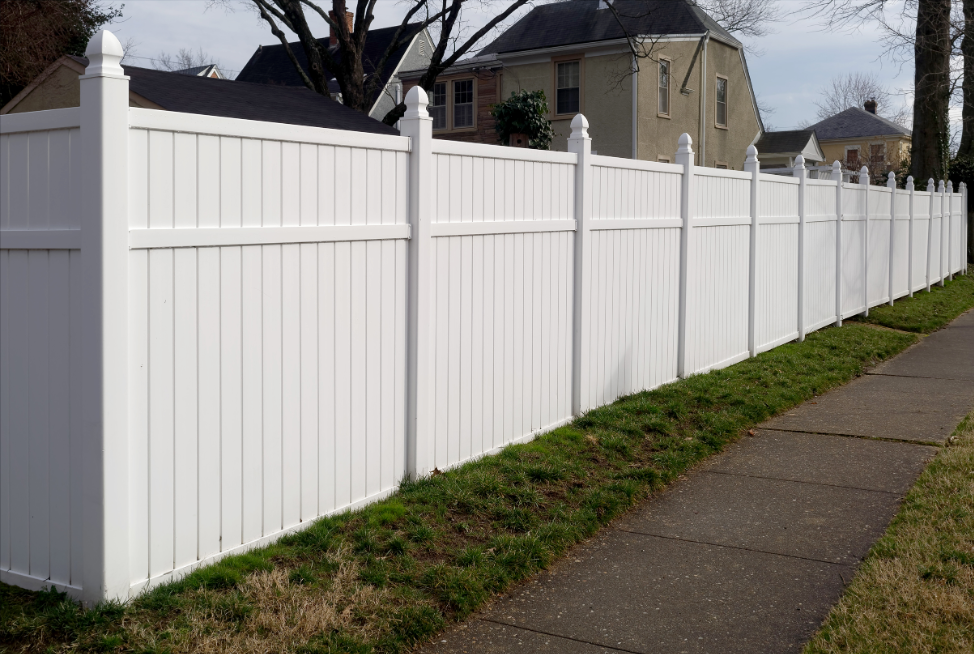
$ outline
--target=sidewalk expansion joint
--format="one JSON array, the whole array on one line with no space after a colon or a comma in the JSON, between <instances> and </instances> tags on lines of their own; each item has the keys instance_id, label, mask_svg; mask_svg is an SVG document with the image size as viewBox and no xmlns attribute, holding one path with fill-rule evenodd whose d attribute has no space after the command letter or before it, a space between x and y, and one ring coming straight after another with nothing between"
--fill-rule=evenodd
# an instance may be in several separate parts
<instances>
[{"instance_id":1,"label":"sidewalk expansion joint","mask_svg":"<svg viewBox=\"0 0 974 654\"><path fill-rule=\"evenodd\" d=\"M480 617L481 621L497 624L535 633L575 642L586 644L619 652L623 652L629 654L643 654L641 651L624 649L617 646L611 646L596 642L567 636L537 629L509 623L495 619Z\"/></svg>"},{"instance_id":2,"label":"sidewalk expansion joint","mask_svg":"<svg viewBox=\"0 0 974 654\"><path fill-rule=\"evenodd\" d=\"M746 477L756 479L762 479L799 484L803 484L834 488L845 489L896 496L902 498L904 493L894 491L890 491L854 486L843 485L810 481L760 475L713 470L701 470L700 473Z\"/></svg>"},{"instance_id":3,"label":"sidewalk expansion joint","mask_svg":"<svg viewBox=\"0 0 974 654\"><path fill-rule=\"evenodd\" d=\"M807 429L792 429L780 427L759 427L754 428L759 431L773 431L794 433L833 436L893 443L898 443L919 446L930 446L939 448L943 448L944 444L939 442L933 441L910 440L902 439L835 432L816 431Z\"/></svg>"},{"instance_id":4,"label":"sidewalk expansion joint","mask_svg":"<svg viewBox=\"0 0 974 654\"><path fill-rule=\"evenodd\" d=\"M867 371L863 375L876 376L881 376L908 379L929 379L946 381L967 382L973 381L969 379L948 377L938 377L926 375L898 375L881 372L871 372Z\"/></svg>"},{"instance_id":5,"label":"sidewalk expansion joint","mask_svg":"<svg viewBox=\"0 0 974 654\"><path fill-rule=\"evenodd\" d=\"M757 553L786 558L826 564L842 567L853 567L859 564L862 559L857 560L855 563L845 563L795 555L769 551L740 546L697 540L672 536L665 536L657 534L635 531L618 527L609 527L618 531L635 535L697 544Z\"/></svg>"}]
</instances>

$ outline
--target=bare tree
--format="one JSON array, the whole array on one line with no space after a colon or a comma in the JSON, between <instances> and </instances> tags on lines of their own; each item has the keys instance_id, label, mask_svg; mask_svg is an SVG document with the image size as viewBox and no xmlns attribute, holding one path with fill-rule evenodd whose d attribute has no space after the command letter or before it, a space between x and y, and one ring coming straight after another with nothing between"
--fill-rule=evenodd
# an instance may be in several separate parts
<instances>
[{"instance_id":1,"label":"bare tree","mask_svg":"<svg viewBox=\"0 0 974 654\"><path fill-rule=\"evenodd\" d=\"M179 71L192 68L214 64L221 68L220 61L216 59L199 47L196 51L181 47L175 55L165 52L161 52L156 59L153 60L157 69L169 71Z\"/></svg>"},{"instance_id":2,"label":"bare tree","mask_svg":"<svg viewBox=\"0 0 974 654\"><path fill-rule=\"evenodd\" d=\"M912 122L910 108L902 103L896 103L896 95L880 82L875 73L854 72L833 77L828 86L821 92L819 100L815 102L817 109L816 114L819 120L823 120L851 107L862 108L867 100L874 100L877 104L877 114L899 124L906 126Z\"/></svg>"},{"instance_id":3,"label":"bare tree","mask_svg":"<svg viewBox=\"0 0 974 654\"><path fill-rule=\"evenodd\" d=\"M776 0L696 0L695 4L702 9L727 31L740 36L750 38L765 36L771 31L771 25L781 20L782 16Z\"/></svg>"},{"instance_id":4,"label":"bare tree","mask_svg":"<svg viewBox=\"0 0 974 654\"><path fill-rule=\"evenodd\" d=\"M969 158L974 155L974 0L962 0L962 18L960 22L961 42L960 48L963 62L962 89L962 132L956 156Z\"/></svg>"},{"instance_id":5,"label":"bare tree","mask_svg":"<svg viewBox=\"0 0 974 654\"><path fill-rule=\"evenodd\" d=\"M887 53L905 56L911 51L914 68L914 92L911 171L915 179L945 176L950 151L948 112L951 97L957 85L951 74L951 57L958 41L957 21L952 21L952 0L906 0L903 4L889 0L810 0L807 11L831 28L856 27L868 22L878 24L883 30ZM916 9L915 21L911 21L910 11Z\"/></svg>"}]
</instances>

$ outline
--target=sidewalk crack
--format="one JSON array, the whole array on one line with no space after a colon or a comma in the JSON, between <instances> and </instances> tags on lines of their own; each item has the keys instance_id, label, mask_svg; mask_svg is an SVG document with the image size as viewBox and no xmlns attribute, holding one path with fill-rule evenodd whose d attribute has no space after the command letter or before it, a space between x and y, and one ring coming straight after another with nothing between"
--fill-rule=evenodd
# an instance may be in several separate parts
<instances>
[{"instance_id":1,"label":"sidewalk crack","mask_svg":"<svg viewBox=\"0 0 974 654\"><path fill-rule=\"evenodd\" d=\"M608 649L613 651L624 652L631 654L643 654L637 650L629 650L615 646L611 646L596 642L567 636L520 625L506 622L496 619L480 617L481 621L494 623L499 625L508 626L530 632L549 636L580 643L591 645Z\"/></svg>"}]
</instances>

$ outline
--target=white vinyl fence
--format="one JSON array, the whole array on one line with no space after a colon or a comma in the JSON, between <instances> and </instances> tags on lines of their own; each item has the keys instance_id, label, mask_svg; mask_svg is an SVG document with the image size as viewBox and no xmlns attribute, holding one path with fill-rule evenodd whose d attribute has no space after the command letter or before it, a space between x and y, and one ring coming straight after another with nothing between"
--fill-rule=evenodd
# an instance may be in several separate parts
<instances>
[{"instance_id":1,"label":"white vinyl fence","mask_svg":"<svg viewBox=\"0 0 974 654\"><path fill-rule=\"evenodd\" d=\"M30 588L53 586L90 601L132 595L231 553L262 545L317 518L382 498L405 476L424 476L529 438L624 395L738 361L965 271L966 191L930 184L925 192L846 183L808 178L800 163L793 178L762 174L752 147L743 173L695 167L690 137L681 137L675 165L593 156L584 116L575 117L567 154L433 140L423 92L411 90L400 136L384 136L130 108L117 40L105 31L93 39L79 108L2 116L0 133L0 580Z\"/></svg>"}]
</instances>

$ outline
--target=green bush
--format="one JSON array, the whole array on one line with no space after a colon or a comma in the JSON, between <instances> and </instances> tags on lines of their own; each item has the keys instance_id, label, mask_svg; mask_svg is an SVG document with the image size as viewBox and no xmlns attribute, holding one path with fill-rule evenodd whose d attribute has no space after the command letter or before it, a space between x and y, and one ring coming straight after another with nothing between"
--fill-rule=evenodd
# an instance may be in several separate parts
<instances>
[{"instance_id":1,"label":"green bush","mask_svg":"<svg viewBox=\"0 0 974 654\"><path fill-rule=\"evenodd\" d=\"M530 149L548 150L553 136L551 122L546 118L548 107L545 94L540 90L531 92L522 90L511 94L507 101L491 106L491 114L495 120L495 126L500 142L506 144L511 134L522 133L528 135Z\"/></svg>"}]
</instances>

